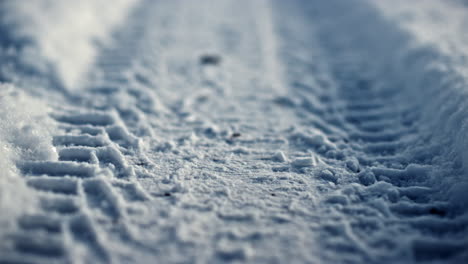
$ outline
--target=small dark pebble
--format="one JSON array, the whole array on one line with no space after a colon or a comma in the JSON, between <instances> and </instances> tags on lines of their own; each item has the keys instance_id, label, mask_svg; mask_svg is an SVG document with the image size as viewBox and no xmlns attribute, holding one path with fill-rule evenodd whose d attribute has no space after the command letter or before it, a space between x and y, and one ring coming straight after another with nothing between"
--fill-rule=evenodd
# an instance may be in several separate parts
<instances>
[{"instance_id":1,"label":"small dark pebble","mask_svg":"<svg viewBox=\"0 0 468 264\"><path fill-rule=\"evenodd\" d=\"M431 208L429 212L429 213L434 215L445 216L446 212L442 210L435 208Z\"/></svg>"},{"instance_id":2,"label":"small dark pebble","mask_svg":"<svg viewBox=\"0 0 468 264\"><path fill-rule=\"evenodd\" d=\"M200 58L200 64L205 65L216 65L220 64L221 60L221 57L217 55L213 54L208 54L206 55L202 55Z\"/></svg>"},{"instance_id":3,"label":"small dark pebble","mask_svg":"<svg viewBox=\"0 0 468 264\"><path fill-rule=\"evenodd\" d=\"M236 132L234 133L233 133L231 137L234 138L240 137L242 135L240 133Z\"/></svg>"}]
</instances>

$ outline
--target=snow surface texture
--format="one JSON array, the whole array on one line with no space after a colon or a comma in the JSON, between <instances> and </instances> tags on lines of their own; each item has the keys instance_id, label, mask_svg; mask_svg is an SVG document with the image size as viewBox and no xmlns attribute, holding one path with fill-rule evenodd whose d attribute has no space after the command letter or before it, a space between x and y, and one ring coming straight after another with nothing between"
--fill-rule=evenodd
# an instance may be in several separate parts
<instances>
[{"instance_id":1,"label":"snow surface texture","mask_svg":"<svg viewBox=\"0 0 468 264\"><path fill-rule=\"evenodd\" d=\"M12 26L20 25L13 34L16 39L25 38L32 41L37 48L28 53L37 53L53 65L63 85L70 89L76 87L82 76L93 62L97 52L96 42L106 42L109 37L110 30L121 23L128 10L138 0L113 0L111 5L106 0L91 0L69 1L38 0L30 2L18 1L6 1L2 3L4 12L2 15L3 23ZM38 55L34 55L32 59L25 58L26 62L33 65L38 64L34 60Z\"/></svg>"},{"instance_id":2,"label":"snow surface texture","mask_svg":"<svg viewBox=\"0 0 468 264\"><path fill-rule=\"evenodd\" d=\"M56 160L58 156L52 144L52 139L50 134L54 125L49 119L46 106L41 102L31 98L23 94L12 86L8 85L0 85L0 118L1 122L0 131L0 170L3 174L0 178L0 211L2 212L0 216L0 235L3 237L8 230L14 228L14 222L21 212L33 210L35 202L30 196L27 188L23 181L19 178L20 174L16 167L16 163L27 160ZM2 243L0 250L5 250Z\"/></svg>"},{"instance_id":3,"label":"snow surface texture","mask_svg":"<svg viewBox=\"0 0 468 264\"><path fill-rule=\"evenodd\" d=\"M468 83L465 29L467 6L459 0L393 1L350 0L306 1L228 0L166 1L117 1L109 7L105 1L45 1L20 6L18 1L0 2L0 79L11 84L0 85L0 171L0 263L428 263L468 263Z\"/></svg>"}]
</instances>

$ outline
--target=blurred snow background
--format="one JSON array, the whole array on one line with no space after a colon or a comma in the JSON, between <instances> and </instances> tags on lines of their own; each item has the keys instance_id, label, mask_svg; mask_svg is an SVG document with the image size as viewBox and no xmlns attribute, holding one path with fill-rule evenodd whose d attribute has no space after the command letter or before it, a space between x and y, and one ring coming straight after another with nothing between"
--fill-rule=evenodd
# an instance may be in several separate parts
<instances>
[{"instance_id":1,"label":"blurred snow background","mask_svg":"<svg viewBox=\"0 0 468 264\"><path fill-rule=\"evenodd\" d=\"M40 58L45 58L47 62L52 63L64 87L71 89L79 85L80 79L94 60L97 53L98 44L102 44L109 40L112 29L116 27L123 22L127 14L138 0L113 0L111 4L105 0L56 1L52 0L39 0L35 1L6 1L2 3L2 19L4 24L8 24L15 28L14 39L27 39L37 45L37 50L28 53L33 57L25 56L28 64L35 65Z\"/></svg>"}]
</instances>

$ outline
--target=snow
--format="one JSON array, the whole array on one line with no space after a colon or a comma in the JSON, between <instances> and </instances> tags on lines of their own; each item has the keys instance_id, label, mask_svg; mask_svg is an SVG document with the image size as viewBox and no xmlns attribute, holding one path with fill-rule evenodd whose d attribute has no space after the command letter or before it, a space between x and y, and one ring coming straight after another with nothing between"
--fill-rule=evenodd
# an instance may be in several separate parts
<instances>
[{"instance_id":1,"label":"snow","mask_svg":"<svg viewBox=\"0 0 468 264\"><path fill-rule=\"evenodd\" d=\"M430 125L426 130L435 131L433 142L445 142L444 151L446 157L449 162L454 161L461 164L465 172L463 177L449 180L448 185L458 185L463 187L454 187L447 191L453 199L465 204L468 198L461 189L465 189L468 183L468 88L468 78L466 72L468 53L468 44L465 32L465 27L467 20L465 15L466 7L462 2L455 2L451 5L446 5L441 1L424 1L424 5L416 5L412 3L392 3L384 1L376 3L386 18L396 23L412 36L412 45L404 56L415 56L412 67L407 70L412 76L401 76L411 81L409 85L423 88L424 90L409 89L410 94L408 98L417 100L427 108L423 112ZM442 94L441 89L452 98L447 100ZM436 181L442 182L445 180L437 177Z\"/></svg>"},{"instance_id":2,"label":"snow","mask_svg":"<svg viewBox=\"0 0 468 264\"><path fill-rule=\"evenodd\" d=\"M80 85L88 68L95 60L97 53L97 44L109 42L111 35L112 29L122 23L130 9L138 0L116 0L110 5L104 0L57 1L45 0L40 0L26 3L22 1L11 1L4 4L8 14L3 19L18 27L20 31L14 32L16 39L26 38L32 40L37 47L40 58L44 58L46 62L52 63L63 85L68 89L73 89ZM30 62L34 64L38 62Z\"/></svg>"},{"instance_id":3,"label":"snow","mask_svg":"<svg viewBox=\"0 0 468 264\"><path fill-rule=\"evenodd\" d=\"M1 84L1 115L0 117L2 121L1 132L2 141L11 146L8 148L5 144L5 149L8 149L14 160L56 160L58 156L55 149L52 145L52 134L54 130L54 124L48 116L49 109L43 102L27 96L27 95L17 90L14 86L6 84Z\"/></svg>"},{"instance_id":4,"label":"snow","mask_svg":"<svg viewBox=\"0 0 468 264\"><path fill-rule=\"evenodd\" d=\"M28 96L17 90L14 86L6 84L0 84L0 169L1 173L0 182L0 222L0 236L4 236L6 232L14 228L16 217L29 211L33 211L36 202L29 193L24 180L17 168L16 164L26 160L56 160L58 156L56 151L52 144L51 134L54 130L54 123L51 123L47 115L48 109L44 103Z\"/></svg>"},{"instance_id":5,"label":"snow","mask_svg":"<svg viewBox=\"0 0 468 264\"><path fill-rule=\"evenodd\" d=\"M388 1L381 1L376 4L385 17L396 24L412 36L411 41L396 59L401 61L397 62L407 71L397 70L406 74L398 77L408 80L408 86L421 87L421 89L407 89L409 100L418 100L419 104L424 104L427 109L423 112L434 126L434 130L440 132L438 142L448 138L451 142L449 149L459 151L457 155L466 168L466 139L467 127L466 112L468 107L466 103L468 92L466 88L467 78L465 71L466 67L465 61L467 48L463 25L467 19L463 16L465 7L458 5L445 5L440 1L425 1L423 5L417 5L413 3L395 4ZM444 96L433 96L441 94L442 90L457 100L446 101ZM414 58L411 62L407 61L409 57Z\"/></svg>"},{"instance_id":6,"label":"snow","mask_svg":"<svg viewBox=\"0 0 468 264\"><path fill-rule=\"evenodd\" d=\"M359 179L362 184L368 186L376 182L376 178L373 172L369 171L364 171L359 174Z\"/></svg>"},{"instance_id":7,"label":"snow","mask_svg":"<svg viewBox=\"0 0 468 264\"><path fill-rule=\"evenodd\" d=\"M302 158L297 158L291 162L291 165L296 168L311 167L316 166L317 164L316 159L313 157L300 157Z\"/></svg>"},{"instance_id":8,"label":"snow","mask_svg":"<svg viewBox=\"0 0 468 264\"><path fill-rule=\"evenodd\" d=\"M275 153L272 157L273 160L280 162L286 162L288 160L284 153L281 151L279 151Z\"/></svg>"},{"instance_id":9,"label":"snow","mask_svg":"<svg viewBox=\"0 0 468 264\"><path fill-rule=\"evenodd\" d=\"M460 0L392 1L350 0L234 1L230 0L164 1L139 0L95 1L67 1L41 0L26 4L19 1L0 3L0 78L10 83L0 85L0 238L0 263L149 263L227 263L465 263L468 258L468 94L466 20L466 5Z\"/></svg>"}]
</instances>

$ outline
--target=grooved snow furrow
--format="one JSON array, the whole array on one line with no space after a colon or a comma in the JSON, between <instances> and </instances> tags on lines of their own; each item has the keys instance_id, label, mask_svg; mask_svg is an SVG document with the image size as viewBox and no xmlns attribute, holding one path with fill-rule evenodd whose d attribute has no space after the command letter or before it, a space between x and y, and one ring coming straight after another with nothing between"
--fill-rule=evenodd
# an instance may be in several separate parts
<instances>
[{"instance_id":1,"label":"grooved snow furrow","mask_svg":"<svg viewBox=\"0 0 468 264\"><path fill-rule=\"evenodd\" d=\"M381 45L367 33L378 31L377 27L389 27L385 21L373 17L373 22L365 20L373 10L364 4L358 8L345 1L335 1L325 4L316 1L301 6L304 10L305 24L312 25L325 56L320 59L327 61L333 81L337 89L336 96L330 105L344 105L334 113L340 121L335 124L349 132L341 139L349 142L344 150L345 164L361 185L349 186L324 200L331 208L324 208L328 217L335 215L339 220L326 231L323 238L333 251L329 253L325 252L325 257L335 261L377 261L382 257L399 259L404 255L415 260L445 260L462 258L468 249L468 244L461 233L457 234L455 230L466 232L466 217L448 204L446 199L431 179L438 174L456 174L460 172L447 167L443 164L436 164L434 157L440 154L436 152L429 154L434 148L426 143L427 131L421 131L429 125L418 117L425 109L406 99L405 85L396 79L384 75L388 73L385 63L378 65L379 61L373 61L373 49L361 45L367 41L377 46ZM346 30L365 26L358 23L365 23L376 27L371 29L359 31L354 34L345 34ZM339 16L336 11L350 10L348 15L341 17L342 23L330 23L331 19ZM412 232L412 238L398 242L389 237L397 235L401 237L406 236L406 232ZM335 252L346 248L352 252L361 252L360 258L355 253L337 256ZM442 222L450 226L457 226L462 229L448 227L444 230L435 226ZM316 110L311 113L320 116L326 120L325 112ZM381 50L379 54L384 55L392 50ZM459 225L460 221L465 223L464 228ZM401 37L396 33L390 37ZM411 231L400 232L411 227ZM438 245L441 250L433 251ZM421 194L418 190L424 190L425 194ZM381 231L387 235L381 236Z\"/></svg>"},{"instance_id":2,"label":"grooved snow furrow","mask_svg":"<svg viewBox=\"0 0 468 264\"><path fill-rule=\"evenodd\" d=\"M150 198L134 181L134 170L123 153L139 146L126 128L119 124L111 113L74 109L71 114L64 113L55 116L58 123L64 125L62 129L64 134L55 136L53 142L58 149L59 161L37 161L21 162L20 167L26 176L28 186L37 191L42 206L37 215L25 215L19 219L19 227L23 230L10 238L13 242L15 250L0 261L16 263L20 256L30 256L33 263L60 263L75 261L75 247L84 247L79 257L82 261L89 262L101 261L108 262L112 259L106 249L111 245L103 239L124 239L128 244L129 238L126 216L127 210L137 203L146 201ZM117 222L120 228L115 229ZM95 133L89 131L100 131Z\"/></svg>"},{"instance_id":3,"label":"grooved snow furrow","mask_svg":"<svg viewBox=\"0 0 468 264\"><path fill-rule=\"evenodd\" d=\"M39 215L24 216L20 220L20 226L24 231L12 237L16 251L20 254L31 255L36 262L43 259L44 263L63 263L68 258L74 259L73 248L79 244L86 248L83 260L94 262L96 258L104 262L110 261L106 248L110 245L103 242L102 233L99 229L109 229L107 235L112 236L115 231L118 237L122 236L121 232L125 232L127 205L145 201L149 198L132 180L134 176L133 168L127 164L125 157L119 150L121 146L113 142L106 136L103 146L89 147L65 147L59 151L59 159L67 161L47 162L26 162L21 165L23 172L28 175L27 182L30 187L40 192L42 209ZM77 115L65 116L65 119L61 118L57 121L62 122L67 119L66 123L82 123L89 119L76 120ZM70 145L83 145L83 139L79 138L76 142L70 139ZM120 222L123 229L112 231L116 222ZM16 258L14 254L5 260L14 262ZM92 113L87 113L92 120L100 117L98 113L94 118ZM62 148L62 142L55 142L58 148ZM113 187L114 181L119 187ZM39 235L41 229L45 234ZM45 241L40 239L44 236Z\"/></svg>"}]
</instances>

